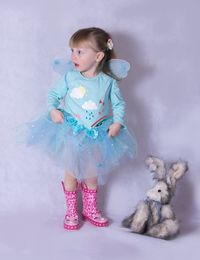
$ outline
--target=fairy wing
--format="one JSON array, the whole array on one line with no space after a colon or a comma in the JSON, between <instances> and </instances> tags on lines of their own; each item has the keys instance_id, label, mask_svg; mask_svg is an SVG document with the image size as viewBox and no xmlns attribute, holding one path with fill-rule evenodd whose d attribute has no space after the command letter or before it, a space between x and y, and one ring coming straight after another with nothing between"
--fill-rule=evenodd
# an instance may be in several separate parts
<instances>
[{"instance_id":1,"label":"fairy wing","mask_svg":"<svg viewBox=\"0 0 200 260\"><path fill-rule=\"evenodd\" d=\"M62 75L63 75L69 71L71 71L75 70L74 64L70 61L72 60L59 59L55 59L52 64L54 71Z\"/></svg>"},{"instance_id":2,"label":"fairy wing","mask_svg":"<svg viewBox=\"0 0 200 260\"><path fill-rule=\"evenodd\" d=\"M128 72L130 68L130 64L126 60L120 59L112 59L108 61L107 65L110 72L119 79L125 78L128 74ZM69 71L71 71L75 70L75 67L71 60L59 59L55 59L53 62L53 70L62 75L68 72Z\"/></svg>"},{"instance_id":3,"label":"fairy wing","mask_svg":"<svg viewBox=\"0 0 200 260\"><path fill-rule=\"evenodd\" d=\"M128 73L128 72L130 69L130 63L125 60L121 59L112 59L108 61L108 67L112 74L114 74L117 78L121 79L127 77Z\"/></svg>"}]
</instances>

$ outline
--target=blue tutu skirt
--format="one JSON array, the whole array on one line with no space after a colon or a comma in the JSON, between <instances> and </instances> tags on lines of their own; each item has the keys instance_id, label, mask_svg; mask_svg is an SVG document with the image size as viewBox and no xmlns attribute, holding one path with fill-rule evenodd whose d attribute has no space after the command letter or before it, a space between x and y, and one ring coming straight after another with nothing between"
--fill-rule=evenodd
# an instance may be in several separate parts
<instances>
[{"instance_id":1,"label":"blue tutu skirt","mask_svg":"<svg viewBox=\"0 0 200 260\"><path fill-rule=\"evenodd\" d=\"M121 158L127 156L133 158L136 153L136 141L133 135L131 135L126 127L120 129L120 133L115 137L110 138L108 135L108 127L112 122L112 118L107 119L94 128L88 129L84 126L79 124L77 120L69 114L62 110L64 117L64 122L60 124L55 124L47 113L36 120L27 124L27 129L25 133L25 142L27 146L36 146L49 155L59 165L65 170L71 172L80 182L86 178L97 177L99 184L104 184L107 175L115 166L119 165Z\"/></svg>"}]
</instances>

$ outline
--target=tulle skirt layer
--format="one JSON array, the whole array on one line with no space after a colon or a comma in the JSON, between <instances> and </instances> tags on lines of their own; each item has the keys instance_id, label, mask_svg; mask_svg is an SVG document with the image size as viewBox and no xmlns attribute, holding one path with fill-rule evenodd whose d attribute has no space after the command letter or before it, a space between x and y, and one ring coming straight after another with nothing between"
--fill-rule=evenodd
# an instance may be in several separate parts
<instances>
[{"instance_id":1,"label":"tulle skirt layer","mask_svg":"<svg viewBox=\"0 0 200 260\"><path fill-rule=\"evenodd\" d=\"M109 118L96 127L88 129L78 123L76 119L66 112L62 111L64 115L64 122L61 124L57 124L52 121L48 115L44 115L34 121L27 124L27 129L25 133L25 142L27 146L36 146L47 154L59 165L65 170L68 171L76 177L79 181L86 179L86 178L97 177L100 184L104 183L107 175L113 168L119 164L122 157L134 157L136 153L136 141L133 135L131 135L126 127L122 128L117 136L110 138L108 135L108 127L112 122L112 118Z\"/></svg>"}]
</instances>

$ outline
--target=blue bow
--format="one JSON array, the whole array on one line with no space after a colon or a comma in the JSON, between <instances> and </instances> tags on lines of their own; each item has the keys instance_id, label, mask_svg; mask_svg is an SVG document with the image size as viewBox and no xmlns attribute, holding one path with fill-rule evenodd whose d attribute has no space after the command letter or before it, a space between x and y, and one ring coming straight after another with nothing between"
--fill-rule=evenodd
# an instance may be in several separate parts
<instances>
[{"instance_id":1,"label":"blue bow","mask_svg":"<svg viewBox=\"0 0 200 260\"><path fill-rule=\"evenodd\" d=\"M78 122L75 118L71 116L67 116L67 121L72 128L73 130L73 134L76 135L80 133L81 131L85 131L87 136L92 138L95 139L98 137L98 130L93 128L91 129L87 129L84 125L78 124Z\"/></svg>"},{"instance_id":2,"label":"blue bow","mask_svg":"<svg viewBox=\"0 0 200 260\"><path fill-rule=\"evenodd\" d=\"M96 139L98 136L98 131L95 129L87 129L86 133L87 135L88 136L94 139Z\"/></svg>"}]
</instances>

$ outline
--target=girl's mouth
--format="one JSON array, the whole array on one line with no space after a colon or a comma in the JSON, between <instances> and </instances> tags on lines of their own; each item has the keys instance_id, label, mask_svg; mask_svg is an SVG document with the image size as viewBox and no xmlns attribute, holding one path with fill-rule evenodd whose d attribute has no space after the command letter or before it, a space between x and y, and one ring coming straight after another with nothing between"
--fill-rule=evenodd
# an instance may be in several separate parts
<instances>
[{"instance_id":1,"label":"girl's mouth","mask_svg":"<svg viewBox=\"0 0 200 260\"><path fill-rule=\"evenodd\" d=\"M75 63L75 65L74 63L75 67L79 67L79 64Z\"/></svg>"}]
</instances>

